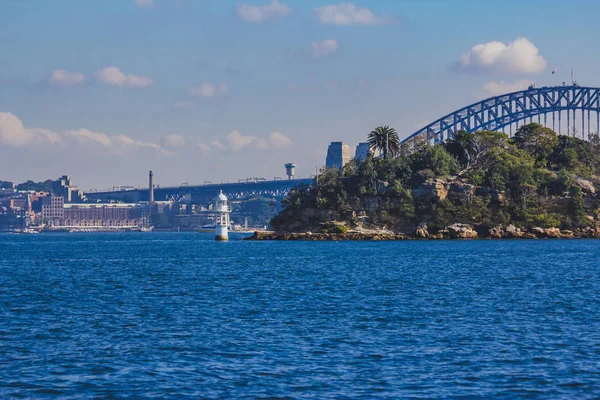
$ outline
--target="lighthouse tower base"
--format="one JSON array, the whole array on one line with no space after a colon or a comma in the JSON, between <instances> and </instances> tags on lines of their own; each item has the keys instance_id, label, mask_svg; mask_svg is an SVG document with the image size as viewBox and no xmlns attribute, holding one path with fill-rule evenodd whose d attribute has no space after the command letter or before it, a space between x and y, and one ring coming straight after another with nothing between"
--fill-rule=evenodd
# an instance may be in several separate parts
<instances>
[{"instance_id":1,"label":"lighthouse tower base","mask_svg":"<svg viewBox=\"0 0 600 400\"><path fill-rule=\"evenodd\" d=\"M218 226L217 224L215 232L215 240L218 241L228 241L228 227L226 226Z\"/></svg>"}]
</instances>

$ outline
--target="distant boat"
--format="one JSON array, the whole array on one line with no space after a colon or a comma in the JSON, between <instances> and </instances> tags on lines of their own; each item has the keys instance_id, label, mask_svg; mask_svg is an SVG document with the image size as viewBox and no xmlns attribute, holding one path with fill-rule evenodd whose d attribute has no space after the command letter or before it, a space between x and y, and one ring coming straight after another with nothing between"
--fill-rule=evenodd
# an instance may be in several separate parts
<instances>
[{"instance_id":1,"label":"distant boat","mask_svg":"<svg viewBox=\"0 0 600 400\"><path fill-rule=\"evenodd\" d=\"M198 228L197 231L200 233L214 233L216 230L216 228L214 224L208 224L210 225L205 225Z\"/></svg>"},{"instance_id":2,"label":"distant boat","mask_svg":"<svg viewBox=\"0 0 600 400\"><path fill-rule=\"evenodd\" d=\"M238 224L234 224L229 226L229 230L232 232L245 233L254 233L255 230L253 229L244 228L244 227ZM214 224L209 224L200 227L196 230L200 233L213 233L217 230Z\"/></svg>"},{"instance_id":3,"label":"distant boat","mask_svg":"<svg viewBox=\"0 0 600 400\"><path fill-rule=\"evenodd\" d=\"M41 231L30 228L26 228L22 229L18 229L14 231L15 233L24 234L39 234L40 232Z\"/></svg>"}]
</instances>

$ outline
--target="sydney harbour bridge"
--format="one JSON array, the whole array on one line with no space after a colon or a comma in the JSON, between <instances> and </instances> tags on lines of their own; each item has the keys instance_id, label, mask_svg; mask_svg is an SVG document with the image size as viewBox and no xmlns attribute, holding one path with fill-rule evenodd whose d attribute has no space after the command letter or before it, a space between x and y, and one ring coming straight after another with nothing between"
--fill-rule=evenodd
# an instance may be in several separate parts
<instances>
[{"instance_id":1,"label":"sydney harbour bridge","mask_svg":"<svg viewBox=\"0 0 600 400\"><path fill-rule=\"evenodd\" d=\"M575 83L571 85L537 88L532 85L526 90L506 94L486 99L457 110L429 124L402 141L409 144L412 140L432 141L439 143L448 139L452 133L459 131L475 132L480 130L501 131L510 135L523 123L536 122L552 129L559 134L573 135L586 140L590 133L597 133L600 129L600 88L582 87Z\"/></svg>"},{"instance_id":2,"label":"sydney harbour bridge","mask_svg":"<svg viewBox=\"0 0 600 400\"><path fill-rule=\"evenodd\" d=\"M574 83L570 85L537 88L531 84L529 89L489 98L459 109L431 123L404 139L403 143L422 141L440 143L446 140L457 131L475 132L480 130L501 131L511 135L520 126L526 123L536 122L553 129L557 133L587 139L591 133L598 133L600 129L600 88L582 87ZM210 203L221 189L232 200L246 200L260 196L281 199L287 195L292 188L302 184L311 184L313 179L296 179L288 180L248 182L159 188L155 188L155 200L169 200L190 203ZM85 193L90 201L112 201L135 202L148 200L148 188L135 190Z\"/></svg>"}]
</instances>

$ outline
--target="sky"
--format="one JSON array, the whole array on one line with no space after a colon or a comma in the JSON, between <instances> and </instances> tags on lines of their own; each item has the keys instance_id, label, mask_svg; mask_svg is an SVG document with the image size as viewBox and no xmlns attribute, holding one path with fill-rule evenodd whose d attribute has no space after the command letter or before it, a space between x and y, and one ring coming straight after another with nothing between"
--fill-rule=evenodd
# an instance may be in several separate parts
<instances>
[{"instance_id":1,"label":"sky","mask_svg":"<svg viewBox=\"0 0 600 400\"><path fill-rule=\"evenodd\" d=\"M533 81L539 86L569 81L572 68L580 85L600 87L597 19L600 2L584 0L507 0L499 2L475 0L359 0L344 3L330 0L1 0L0 11L0 180L17 181L54 179L67 173L80 188L103 190L121 185L145 186L148 170L154 170L155 182L162 186L239 181L251 177L273 178L285 176L284 163L297 163L297 176L306 177L325 163L327 145L333 141L344 141L354 149L376 126L391 125L404 138L447 113L487 97L526 88Z\"/></svg>"}]
</instances>

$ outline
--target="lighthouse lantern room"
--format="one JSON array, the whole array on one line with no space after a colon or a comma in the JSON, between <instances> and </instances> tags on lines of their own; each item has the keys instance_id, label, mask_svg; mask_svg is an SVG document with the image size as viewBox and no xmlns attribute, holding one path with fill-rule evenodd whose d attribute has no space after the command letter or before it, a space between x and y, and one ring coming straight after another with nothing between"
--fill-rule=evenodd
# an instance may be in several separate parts
<instances>
[{"instance_id":1,"label":"lighthouse lantern room","mask_svg":"<svg viewBox=\"0 0 600 400\"><path fill-rule=\"evenodd\" d=\"M230 211L228 205L228 200L226 196L220 191L215 200L215 240L220 241L228 241L228 229L230 224L229 215Z\"/></svg>"}]
</instances>

